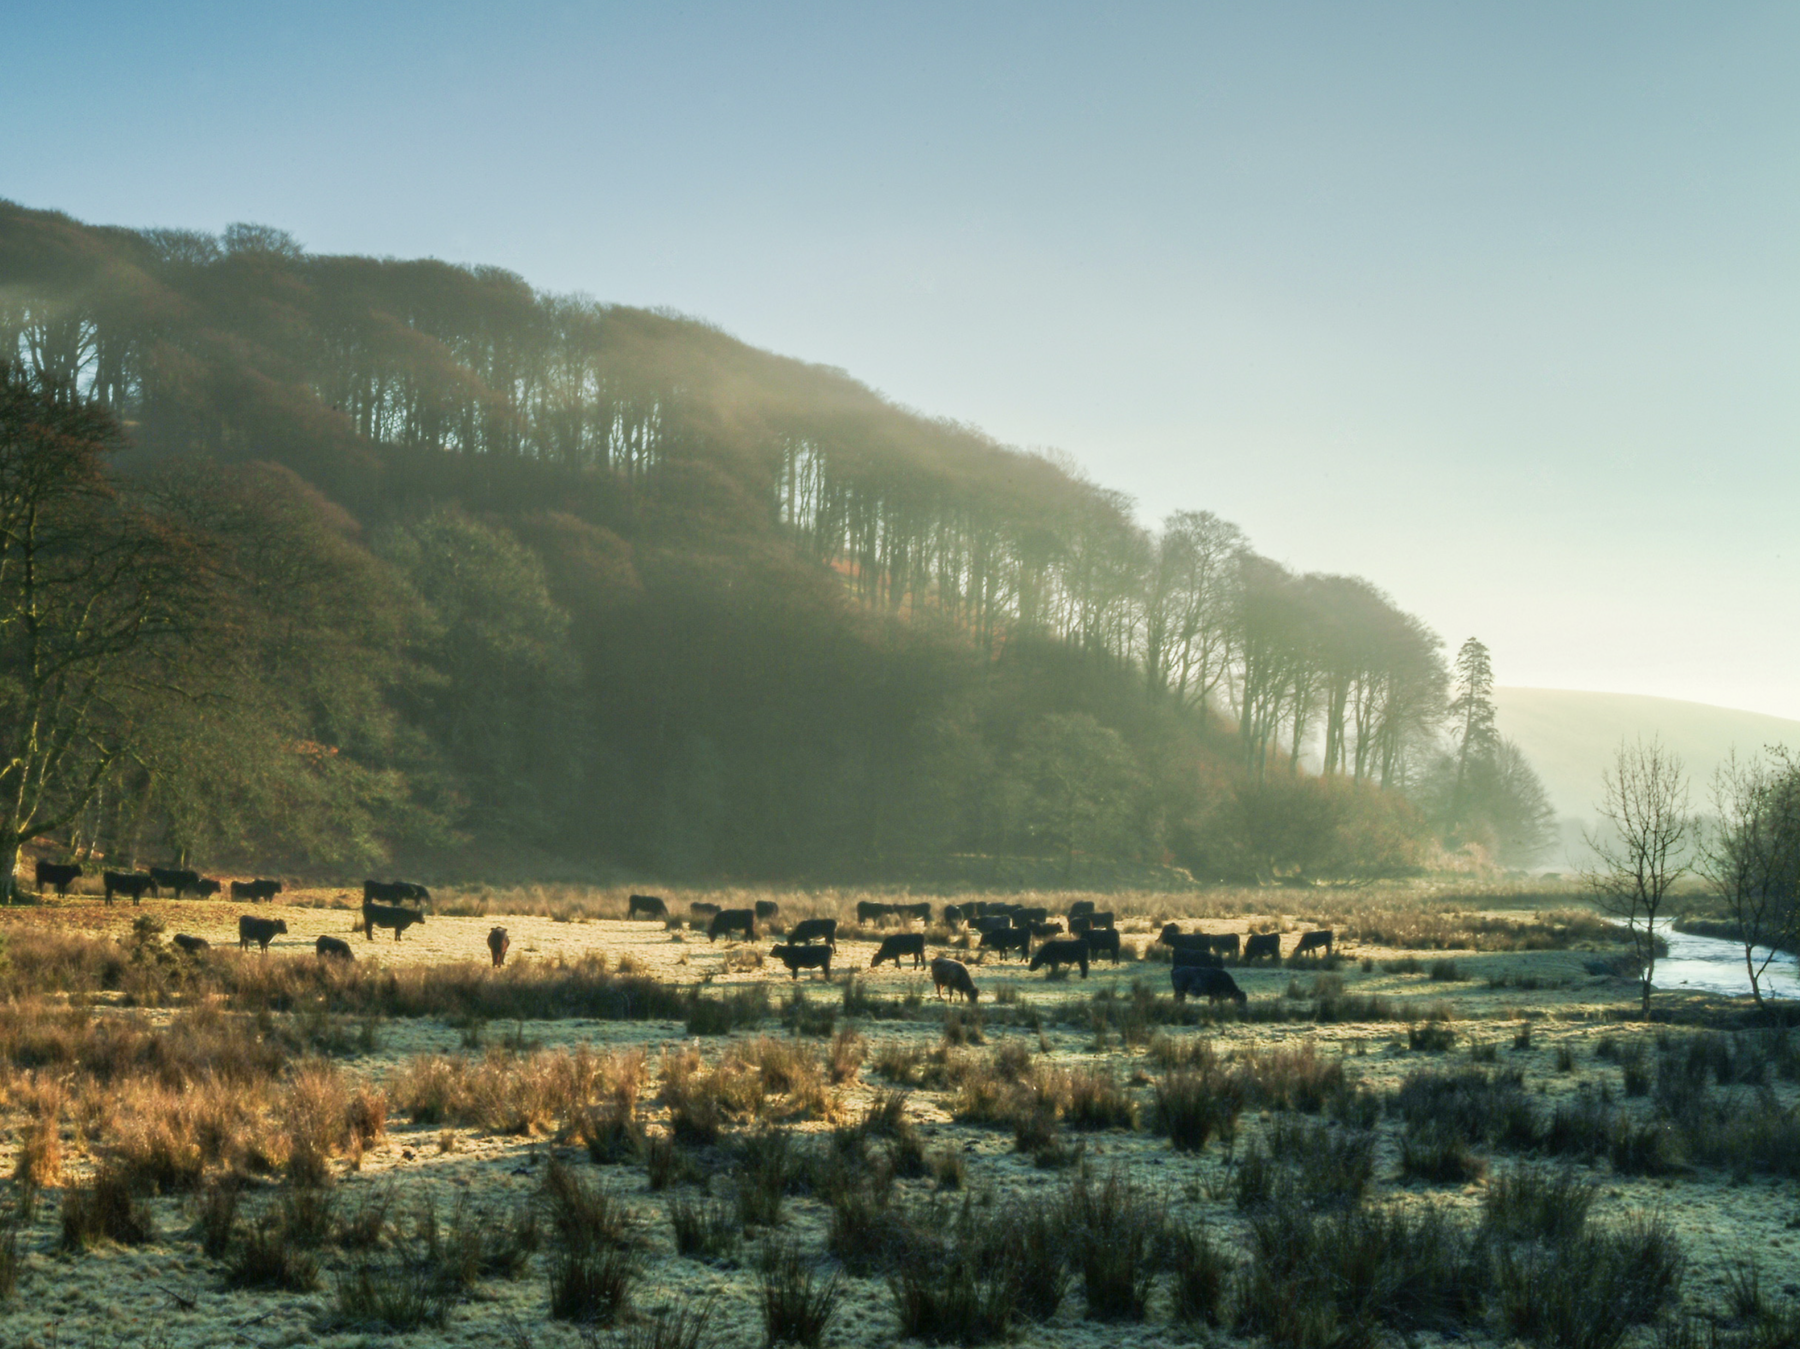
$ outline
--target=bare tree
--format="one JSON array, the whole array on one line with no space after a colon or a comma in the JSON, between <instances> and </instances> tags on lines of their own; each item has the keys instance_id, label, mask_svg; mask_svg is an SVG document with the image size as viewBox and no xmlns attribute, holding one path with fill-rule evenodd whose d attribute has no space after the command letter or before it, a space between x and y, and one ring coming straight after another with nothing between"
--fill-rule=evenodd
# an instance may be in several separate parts
<instances>
[{"instance_id":1,"label":"bare tree","mask_svg":"<svg viewBox=\"0 0 1800 1349\"><path fill-rule=\"evenodd\" d=\"M1725 906L1736 927L1753 996L1759 1008L1764 1006L1761 979L1779 948L1792 946L1800 935L1800 775L1800 769L1783 749L1774 749L1768 763L1740 761L1735 754L1715 772L1710 794L1716 820L1700 848L1699 868Z\"/></svg>"},{"instance_id":2,"label":"bare tree","mask_svg":"<svg viewBox=\"0 0 1800 1349\"><path fill-rule=\"evenodd\" d=\"M1627 922L1641 974L1643 1015L1648 1019L1658 941L1655 925L1669 890L1689 871L1688 854L1695 826L1690 810L1689 790L1682 760L1654 737L1650 741L1620 742L1612 767L1605 771L1599 813L1610 828L1583 834L1597 861L1581 873L1599 908Z\"/></svg>"}]
</instances>

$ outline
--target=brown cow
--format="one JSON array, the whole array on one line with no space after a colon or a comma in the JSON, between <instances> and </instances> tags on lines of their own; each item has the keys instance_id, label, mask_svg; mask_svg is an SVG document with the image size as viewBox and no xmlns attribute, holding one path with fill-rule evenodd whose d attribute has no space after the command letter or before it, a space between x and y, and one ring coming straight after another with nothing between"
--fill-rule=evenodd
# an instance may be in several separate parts
<instances>
[{"instance_id":1,"label":"brown cow","mask_svg":"<svg viewBox=\"0 0 1800 1349\"><path fill-rule=\"evenodd\" d=\"M488 935L487 944L491 954L493 968L502 967L510 946L507 930L503 927L493 927Z\"/></svg>"}]
</instances>

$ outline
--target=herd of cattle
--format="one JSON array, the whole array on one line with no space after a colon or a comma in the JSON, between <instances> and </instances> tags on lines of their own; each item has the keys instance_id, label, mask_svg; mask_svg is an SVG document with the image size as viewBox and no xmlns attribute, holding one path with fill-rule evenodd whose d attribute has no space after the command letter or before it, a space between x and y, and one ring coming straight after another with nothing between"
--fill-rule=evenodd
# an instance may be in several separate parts
<instances>
[{"instance_id":1,"label":"herd of cattle","mask_svg":"<svg viewBox=\"0 0 1800 1349\"><path fill-rule=\"evenodd\" d=\"M1092 901L1075 902L1062 919L1053 919L1046 908L1000 902L974 901L943 906L940 917L945 926L979 933L978 949L996 951L1002 960L1016 950L1032 971L1077 966L1086 979L1091 961L1104 957L1117 965L1121 943L1112 912L1099 911ZM1178 924L1168 923L1156 938L1171 952L1171 980L1177 1002L1190 995L1247 1004L1247 997L1222 966L1227 955L1244 964L1281 957L1281 933L1239 934L1183 933ZM801 970L819 970L828 981L836 948L837 919L816 918L799 921L770 952L797 979ZM704 926L710 941L729 934L756 941L758 924L778 917L778 904L759 901L753 909L724 909L703 900L689 905L689 922ZM870 964L871 969L891 960L897 970L907 958L915 970L927 966L924 931L884 935ZM930 925L934 915L930 902L893 904L865 901L857 905L858 926L915 921ZM928 961L938 996L960 994L972 1001L979 997L966 965L942 954ZM671 921L667 905L661 897L633 894L628 899L627 917ZM1292 954L1333 953L1333 931L1325 929L1303 932Z\"/></svg>"},{"instance_id":2,"label":"herd of cattle","mask_svg":"<svg viewBox=\"0 0 1800 1349\"><path fill-rule=\"evenodd\" d=\"M1117 965L1121 946L1114 915L1087 901L1076 902L1058 919L1045 908L991 900L945 905L937 916L946 927L979 935L977 949L995 951L1002 961L1015 951L1032 971L1074 966L1087 978L1090 963L1104 957ZM1171 921L1156 939L1171 952L1171 983L1177 1001L1191 995L1246 1004L1247 997L1223 966L1226 956L1242 965L1281 958L1281 933L1186 933ZM913 970L929 967L938 996L960 995L972 1002L980 996L966 965L946 955L927 959L925 931L883 935L869 968L910 959ZM365 880L360 928L371 942L378 928L393 930L397 942L408 927L425 922L425 908L407 907L406 901L429 905L430 890L415 882ZM123 893L140 903L143 894L210 897L221 892L222 883L186 869L152 867L146 872L102 872L106 902ZM796 922L771 952L797 980L801 970L819 970L828 981L837 945L838 919L812 918ZM775 901L758 901L752 908L726 909L702 900L689 905L688 921L715 941L722 935L757 941L757 925L778 919L781 910ZM858 927L933 922L933 904L862 901L856 907ZM266 950L275 936L288 934L286 921L240 915L240 947ZM49 884L61 896L83 872L79 865L38 861L35 872L39 893ZM282 892L280 880L230 881L230 897L260 903ZM665 899L633 893L628 899L627 918L672 921ZM1303 931L1291 955L1333 951L1332 930ZM314 944L319 958L354 959L349 942L321 933ZM486 940L494 968L503 965L510 943L505 927L494 927ZM179 948L196 956L211 949L206 939L182 933L172 939Z\"/></svg>"}]
</instances>

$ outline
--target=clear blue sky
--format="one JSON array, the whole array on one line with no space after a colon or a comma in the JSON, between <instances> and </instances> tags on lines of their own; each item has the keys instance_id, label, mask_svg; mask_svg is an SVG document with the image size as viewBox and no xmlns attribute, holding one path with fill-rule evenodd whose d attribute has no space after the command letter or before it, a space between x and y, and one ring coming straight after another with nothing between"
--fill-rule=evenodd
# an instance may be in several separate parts
<instances>
[{"instance_id":1,"label":"clear blue sky","mask_svg":"<svg viewBox=\"0 0 1800 1349\"><path fill-rule=\"evenodd\" d=\"M1067 449L1100 481L1133 493L1147 522L1183 505L1218 511L1292 567L1367 574L1456 643L1473 632L1491 644L1502 683L1662 694L1800 717L1800 544L1792 536L1800 491L1800 78L1800 6L1785 4L772 5L51 5L0 0L0 195L97 222L209 228L247 219L287 227L312 249L497 262L546 288L695 313L760 346L843 367L905 404L978 424L1006 441Z\"/></svg>"}]
</instances>

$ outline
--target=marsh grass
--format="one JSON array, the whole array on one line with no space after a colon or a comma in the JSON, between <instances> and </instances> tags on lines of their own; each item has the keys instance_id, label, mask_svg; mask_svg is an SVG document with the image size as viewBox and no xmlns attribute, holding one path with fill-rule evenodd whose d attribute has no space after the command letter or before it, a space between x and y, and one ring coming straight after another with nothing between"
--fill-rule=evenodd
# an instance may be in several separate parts
<instances>
[{"instance_id":1,"label":"marsh grass","mask_svg":"<svg viewBox=\"0 0 1800 1349\"><path fill-rule=\"evenodd\" d=\"M841 1292L837 1274L821 1280L813 1263L796 1244L775 1242L765 1246L759 1258L760 1298L767 1345L790 1343L815 1349L834 1317Z\"/></svg>"}]
</instances>

